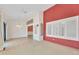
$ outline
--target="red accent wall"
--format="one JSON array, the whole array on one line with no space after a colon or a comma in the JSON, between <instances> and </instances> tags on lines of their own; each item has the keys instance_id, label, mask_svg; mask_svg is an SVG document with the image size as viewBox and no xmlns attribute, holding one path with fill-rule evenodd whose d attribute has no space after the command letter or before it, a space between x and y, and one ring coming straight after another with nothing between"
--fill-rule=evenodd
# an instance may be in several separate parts
<instances>
[{"instance_id":1,"label":"red accent wall","mask_svg":"<svg viewBox=\"0 0 79 59\"><path fill-rule=\"evenodd\" d=\"M79 4L55 4L57 5L53 6L50 8L46 10L45 10L43 14L44 17L43 21L44 19L44 40L50 41L53 42L64 45L72 47L77 48L79 49L79 41L75 41L63 39L51 37L46 36L46 23L49 22L61 19L70 17L74 16L79 15Z\"/></svg>"},{"instance_id":2,"label":"red accent wall","mask_svg":"<svg viewBox=\"0 0 79 59\"><path fill-rule=\"evenodd\" d=\"M28 26L28 32L33 32L33 26Z\"/></svg>"}]
</instances>

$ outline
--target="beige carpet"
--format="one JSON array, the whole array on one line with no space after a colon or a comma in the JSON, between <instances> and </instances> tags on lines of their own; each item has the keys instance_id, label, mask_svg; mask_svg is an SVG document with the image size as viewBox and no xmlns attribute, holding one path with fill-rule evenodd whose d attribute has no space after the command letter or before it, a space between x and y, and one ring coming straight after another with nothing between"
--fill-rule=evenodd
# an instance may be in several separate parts
<instances>
[{"instance_id":1,"label":"beige carpet","mask_svg":"<svg viewBox=\"0 0 79 59\"><path fill-rule=\"evenodd\" d=\"M43 41L37 42L39 41L33 41L32 39L26 38L20 38L16 39L11 39L7 42L8 44L8 48L4 51L0 51L0 54L5 55L63 55L61 54L65 55L63 54L67 55L68 53L68 55L73 54L79 54L79 49L76 49L68 47L61 45L53 43L47 41Z\"/></svg>"}]
</instances>

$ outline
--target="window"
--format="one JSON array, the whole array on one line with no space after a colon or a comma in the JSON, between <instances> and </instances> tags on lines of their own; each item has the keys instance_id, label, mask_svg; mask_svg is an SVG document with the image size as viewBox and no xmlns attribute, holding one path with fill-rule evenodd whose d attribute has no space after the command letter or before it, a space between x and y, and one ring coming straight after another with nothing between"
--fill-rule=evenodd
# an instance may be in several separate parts
<instances>
[{"instance_id":1,"label":"window","mask_svg":"<svg viewBox=\"0 0 79 59\"><path fill-rule=\"evenodd\" d=\"M69 39L69 40L75 40L79 38L79 32L78 29L79 28L77 23L78 23L78 16L75 16L75 17L70 17L70 18L60 19L60 20L52 21L52 22L48 22L48 23L46 23L46 34L47 36L51 36L51 37L57 37L57 38L65 38L65 39ZM78 35L78 38L77 38ZM78 28L77 28L78 27Z\"/></svg>"},{"instance_id":2,"label":"window","mask_svg":"<svg viewBox=\"0 0 79 59\"><path fill-rule=\"evenodd\" d=\"M75 39L77 35L76 30L77 29L76 26L77 28L76 24L76 20L75 19L73 20L69 20L65 22L66 27L65 25L66 29L65 30L66 36L64 37L73 38Z\"/></svg>"}]
</instances>

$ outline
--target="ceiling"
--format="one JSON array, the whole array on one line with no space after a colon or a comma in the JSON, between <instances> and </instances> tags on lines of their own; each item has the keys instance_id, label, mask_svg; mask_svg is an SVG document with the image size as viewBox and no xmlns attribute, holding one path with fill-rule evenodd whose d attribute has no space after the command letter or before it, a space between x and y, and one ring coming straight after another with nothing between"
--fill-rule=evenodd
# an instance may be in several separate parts
<instances>
[{"instance_id":1,"label":"ceiling","mask_svg":"<svg viewBox=\"0 0 79 59\"><path fill-rule=\"evenodd\" d=\"M36 12L43 11L48 8L52 6L51 4L2 4L1 6L0 4L0 9L4 10L6 13L8 15L14 19L20 19L24 18L25 14L26 16L26 18L28 14L32 12Z\"/></svg>"}]
</instances>

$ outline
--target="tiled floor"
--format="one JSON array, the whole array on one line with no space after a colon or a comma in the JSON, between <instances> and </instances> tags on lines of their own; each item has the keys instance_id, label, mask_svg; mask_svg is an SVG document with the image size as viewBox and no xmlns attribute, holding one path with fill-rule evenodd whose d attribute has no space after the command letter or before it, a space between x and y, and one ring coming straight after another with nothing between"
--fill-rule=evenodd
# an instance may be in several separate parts
<instances>
[{"instance_id":1,"label":"tiled floor","mask_svg":"<svg viewBox=\"0 0 79 59\"><path fill-rule=\"evenodd\" d=\"M51 55L55 55L58 54L56 55L63 54L67 54L65 55L69 54L67 55L73 54L77 54L78 56L79 52L79 49L76 49L68 47L61 45L60 45L53 43L45 41L39 41L41 42L35 41L31 40L33 39L25 38L20 38L16 39L12 39L7 42L8 44L8 48L4 51L0 51L0 54L5 55L31 55L29 54L34 55L39 55L37 54L41 55L39 54L44 55L45 54L46 55L53 54Z\"/></svg>"}]
</instances>

